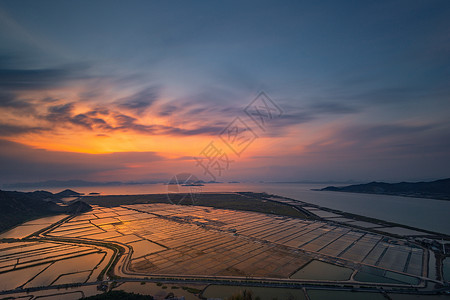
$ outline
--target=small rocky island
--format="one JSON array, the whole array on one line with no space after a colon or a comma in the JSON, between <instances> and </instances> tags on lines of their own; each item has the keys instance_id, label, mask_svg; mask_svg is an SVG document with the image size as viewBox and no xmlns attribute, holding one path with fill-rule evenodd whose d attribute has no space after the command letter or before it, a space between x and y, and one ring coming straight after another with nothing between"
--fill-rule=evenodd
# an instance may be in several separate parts
<instances>
[{"instance_id":1,"label":"small rocky island","mask_svg":"<svg viewBox=\"0 0 450 300\"><path fill-rule=\"evenodd\" d=\"M423 198L446 200L450 200L450 178L444 179L428 182L404 182L396 183L374 182L363 184L352 185L340 187L329 186L318 190L320 191L328 191L349 192L356 193L377 194L401 196Z\"/></svg>"}]
</instances>

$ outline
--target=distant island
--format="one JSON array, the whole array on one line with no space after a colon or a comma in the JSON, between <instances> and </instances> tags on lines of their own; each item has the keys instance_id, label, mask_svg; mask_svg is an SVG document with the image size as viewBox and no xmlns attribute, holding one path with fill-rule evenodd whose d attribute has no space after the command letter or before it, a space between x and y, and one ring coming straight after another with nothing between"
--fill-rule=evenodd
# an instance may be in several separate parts
<instances>
[{"instance_id":1,"label":"distant island","mask_svg":"<svg viewBox=\"0 0 450 300\"><path fill-rule=\"evenodd\" d=\"M340 187L330 186L320 189L315 189L313 190L326 191L332 191L345 192L358 193L375 194L390 195L423 198L427 198L445 200L450 200L450 178L444 179L428 182L405 182L395 183L373 182L365 184L359 184Z\"/></svg>"}]
</instances>

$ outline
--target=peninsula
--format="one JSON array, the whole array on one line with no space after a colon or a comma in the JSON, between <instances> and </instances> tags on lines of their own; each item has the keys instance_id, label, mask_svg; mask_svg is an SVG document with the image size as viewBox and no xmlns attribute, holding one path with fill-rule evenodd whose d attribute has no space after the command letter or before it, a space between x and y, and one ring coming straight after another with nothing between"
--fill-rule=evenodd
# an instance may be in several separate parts
<instances>
[{"instance_id":1,"label":"peninsula","mask_svg":"<svg viewBox=\"0 0 450 300\"><path fill-rule=\"evenodd\" d=\"M428 182L404 182L396 183L372 182L365 184L350 185L341 187L330 186L317 190L322 191L332 191L356 193L375 194L379 194L401 196L421 198L427 198L445 200L450 200L450 178L444 179Z\"/></svg>"}]
</instances>

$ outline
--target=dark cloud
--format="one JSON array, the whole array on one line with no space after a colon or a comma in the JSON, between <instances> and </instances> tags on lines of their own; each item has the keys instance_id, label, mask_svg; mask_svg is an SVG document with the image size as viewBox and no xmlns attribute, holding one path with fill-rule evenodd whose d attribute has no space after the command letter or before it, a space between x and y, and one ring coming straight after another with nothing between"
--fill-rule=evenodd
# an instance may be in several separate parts
<instances>
[{"instance_id":1,"label":"dark cloud","mask_svg":"<svg viewBox=\"0 0 450 300\"><path fill-rule=\"evenodd\" d=\"M109 114L109 110L103 109L91 110L84 114L74 114L75 103L67 103L61 105L51 106L48 108L48 112L46 116L41 116L41 118L52 123L57 126L61 126L74 125L83 127L90 130L98 129L105 130L110 130L114 128L103 119L97 116L101 115L105 115Z\"/></svg>"},{"instance_id":2,"label":"dark cloud","mask_svg":"<svg viewBox=\"0 0 450 300\"><path fill-rule=\"evenodd\" d=\"M24 70L4 69L0 69L0 88L11 90L21 90L44 89L52 87L59 85L62 79L66 77L68 74L65 70L53 69Z\"/></svg>"},{"instance_id":3,"label":"dark cloud","mask_svg":"<svg viewBox=\"0 0 450 300\"><path fill-rule=\"evenodd\" d=\"M126 115L122 114L118 114L114 116L117 123L117 127L111 128L114 130L131 130L142 134L153 135L173 135L175 136L180 135L184 136L197 135L214 135L220 133L224 127L220 125L219 126L215 125L207 124L202 126L198 126L192 129L185 129L177 127L161 125L145 125L137 123L137 119L133 117Z\"/></svg>"},{"instance_id":4,"label":"dark cloud","mask_svg":"<svg viewBox=\"0 0 450 300\"><path fill-rule=\"evenodd\" d=\"M166 134L175 135L182 135L186 136L199 135L218 135L225 128L222 126L211 126L205 125L207 126L200 126L196 128L192 129L184 129L173 127L164 127L163 130Z\"/></svg>"},{"instance_id":5,"label":"dark cloud","mask_svg":"<svg viewBox=\"0 0 450 300\"><path fill-rule=\"evenodd\" d=\"M443 178L448 177L448 170L450 166L450 141L448 137L449 127L442 124L430 124L420 125L406 124L364 125L359 124L354 126L342 128L337 128L325 136L306 146L298 157L293 157L292 161L298 161L298 170L311 177L323 178L324 174L330 178L369 180L407 180L414 179L423 180L427 178Z\"/></svg>"},{"instance_id":6,"label":"dark cloud","mask_svg":"<svg viewBox=\"0 0 450 300\"><path fill-rule=\"evenodd\" d=\"M71 80L82 78L80 72L87 71L87 64L76 64L68 65L58 68L18 68L15 62L17 60L4 58L3 60L0 60L0 89L8 91L42 90L61 86Z\"/></svg>"},{"instance_id":7,"label":"dark cloud","mask_svg":"<svg viewBox=\"0 0 450 300\"><path fill-rule=\"evenodd\" d=\"M88 129L93 129L94 126L104 129L111 129L111 126L107 124L107 122L100 118L93 118L85 114L78 114L71 118L70 117L70 122L73 124L82 126Z\"/></svg>"},{"instance_id":8,"label":"dark cloud","mask_svg":"<svg viewBox=\"0 0 450 300\"><path fill-rule=\"evenodd\" d=\"M13 93L7 92L0 92L0 107L20 108L27 108L31 105L29 103L25 101L19 100L17 98Z\"/></svg>"},{"instance_id":9,"label":"dark cloud","mask_svg":"<svg viewBox=\"0 0 450 300\"><path fill-rule=\"evenodd\" d=\"M62 105L50 106L48 109L48 110L51 114L60 115L70 115L74 107L74 103L67 103Z\"/></svg>"},{"instance_id":10,"label":"dark cloud","mask_svg":"<svg viewBox=\"0 0 450 300\"><path fill-rule=\"evenodd\" d=\"M37 118L51 123L53 127L63 126L64 127L69 127L73 125L102 134L109 134L115 131L130 131L146 135L169 135L180 136L218 134L224 127L227 123L219 121L198 125L188 122L189 129L181 128L176 126L172 126L156 124L143 124L135 117L131 115L123 113L119 113L109 108L98 106L90 110L85 113L75 114L76 103L71 102L63 104L55 105L47 107L47 113L43 115L36 115ZM4 131L11 133L7 135L17 134L34 131L43 130L40 127L32 128L17 126ZM110 117L108 122L104 116L112 117L112 122Z\"/></svg>"},{"instance_id":11,"label":"dark cloud","mask_svg":"<svg viewBox=\"0 0 450 300\"><path fill-rule=\"evenodd\" d=\"M133 126L137 120L136 118L123 114L116 114L114 117L117 123L119 128L124 128Z\"/></svg>"},{"instance_id":12,"label":"dark cloud","mask_svg":"<svg viewBox=\"0 0 450 300\"><path fill-rule=\"evenodd\" d=\"M96 116L101 115L106 116L110 114L110 112L108 108L102 107L96 107L96 108L85 113L86 115L91 116Z\"/></svg>"},{"instance_id":13,"label":"dark cloud","mask_svg":"<svg viewBox=\"0 0 450 300\"><path fill-rule=\"evenodd\" d=\"M366 126L362 125L350 127L343 130L340 135L344 137L348 141L352 140L361 141L384 139L392 137L405 137L411 135L416 135L433 129L437 127L437 124L415 125L393 124L383 124L379 125Z\"/></svg>"},{"instance_id":14,"label":"dark cloud","mask_svg":"<svg viewBox=\"0 0 450 300\"><path fill-rule=\"evenodd\" d=\"M159 108L159 109L157 112L158 115L163 117L170 116L179 109L178 108L178 107L174 105L170 104L166 104Z\"/></svg>"},{"instance_id":15,"label":"dark cloud","mask_svg":"<svg viewBox=\"0 0 450 300\"><path fill-rule=\"evenodd\" d=\"M194 108L189 110L186 114L191 115L196 115L207 112L208 108L204 107L197 107L199 108Z\"/></svg>"},{"instance_id":16,"label":"dark cloud","mask_svg":"<svg viewBox=\"0 0 450 300\"><path fill-rule=\"evenodd\" d=\"M320 102L318 103L312 104L308 109L312 112L310 113L325 114L352 114L360 112L360 110L353 106L351 106L347 104L335 102Z\"/></svg>"},{"instance_id":17,"label":"dark cloud","mask_svg":"<svg viewBox=\"0 0 450 300\"><path fill-rule=\"evenodd\" d=\"M24 99L17 95L17 94L5 91L0 91L0 108L4 111L8 111L14 114L17 114L23 117L24 115L31 116L36 115L36 108L39 106L30 99Z\"/></svg>"},{"instance_id":18,"label":"dark cloud","mask_svg":"<svg viewBox=\"0 0 450 300\"><path fill-rule=\"evenodd\" d=\"M48 104L49 103L54 103L58 101L59 101L59 99L52 97L46 97L42 99L39 101L42 103Z\"/></svg>"},{"instance_id":19,"label":"dark cloud","mask_svg":"<svg viewBox=\"0 0 450 300\"><path fill-rule=\"evenodd\" d=\"M403 124L383 124L350 126L336 129L324 137L306 147L307 153L320 153L333 156L348 157L378 156L381 155L395 157L413 154L418 156L431 155L443 149L448 149L450 154L450 143L446 142L446 147L443 143L447 130L445 125L434 123L432 124L417 125Z\"/></svg>"},{"instance_id":20,"label":"dark cloud","mask_svg":"<svg viewBox=\"0 0 450 300\"><path fill-rule=\"evenodd\" d=\"M404 106L416 103L433 102L439 99L445 99L449 100L450 91L450 87L447 82L443 83L441 79L432 81L430 80L424 80L420 82L413 82L408 84L392 83L386 84L382 86L375 86L365 87L363 83L361 86L349 84L343 84L330 90L321 93L317 91L317 95L312 99L323 103L336 103L358 111L362 111L362 109L370 107L398 106L400 110L403 110ZM339 111L339 107L335 108Z\"/></svg>"},{"instance_id":21,"label":"dark cloud","mask_svg":"<svg viewBox=\"0 0 450 300\"><path fill-rule=\"evenodd\" d=\"M422 101L424 97L429 97L431 94L428 86L426 89L423 85L417 85L415 86L401 86L381 87L347 96L347 99L357 101L370 106L374 105L387 104L404 104L409 102Z\"/></svg>"},{"instance_id":22,"label":"dark cloud","mask_svg":"<svg viewBox=\"0 0 450 300\"><path fill-rule=\"evenodd\" d=\"M148 108L156 101L158 100L159 94L159 88L155 86L152 86L130 96L122 98L117 101L119 107L127 109L137 114L141 114Z\"/></svg>"},{"instance_id":23,"label":"dark cloud","mask_svg":"<svg viewBox=\"0 0 450 300\"><path fill-rule=\"evenodd\" d=\"M50 128L40 127L33 127L21 125L17 125L7 124L0 123L0 136L3 137L9 137L17 135L32 133L39 133L50 130Z\"/></svg>"},{"instance_id":24,"label":"dark cloud","mask_svg":"<svg viewBox=\"0 0 450 300\"><path fill-rule=\"evenodd\" d=\"M67 103L65 104L52 106L48 107L48 113L44 118L49 121L51 122L63 124L69 121L70 121L71 117L74 107L74 103Z\"/></svg>"},{"instance_id":25,"label":"dark cloud","mask_svg":"<svg viewBox=\"0 0 450 300\"><path fill-rule=\"evenodd\" d=\"M29 115L46 126L57 128L61 126L66 127L75 126L94 131L99 134L108 134L114 131L132 131L147 135L197 135L216 134L221 131L221 125L226 124L218 122L211 124L210 119L217 119L215 114L220 114L223 119L232 114L235 110L227 108L217 109L213 106L209 108L209 114L202 121L198 114L208 108L198 108L197 98L185 106L181 103L171 103L165 104L155 109L155 113L163 117L174 116L178 119L182 119L188 129L175 125L141 124L137 118L157 101L160 93L160 87L152 85L132 95L118 99L109 106L93 102L93 108L83 113L76 112L77 103L49 97L42 99L23 99L19 96L22 91L37 90L42 90L60 86L73 79L88 78L88 76L80 76L82 68L75 65L58 68L24 68L22 64L17 63L18 58L5 56L0 58L0 90L0 107L15 113L11 110L27 109ZM29 127L18 124L4 125L1 130L2 136L9 136L42 131L47 129L39 126ZM87 92L91 96L98 96L99 90L91 85ZM226 92L215 93L215 98L226 99ZM202 99L209 98L214 94L210 91L205 95L201 95ZM196 110L191 113L187 107L196 106ZM42 113L42 106L46 109L46 113ZM113 120L105 118L105 116L112 116ZM177 125L177 120L173 121Z\"/></svg>"},{"instance_id":26,"label":"dark cloud","mask_svg":"<svg viewBox=\"0 0 450 300\"><path fill-rule=\"evenodd\" d=\"M284 111L281 116L267 121L265 135L268 136L283 136L286 130L292 127L318 120L325 115L333 115L356 114L360 112L360 109L349 105L339 103L327 102L320 102L301 108L297 106L289 105L283 106Z\"/></svg>"},{"instance_id":27,"label":"dark cloud","mask_svg":"<svg viewBox=\"0 0 450 300\"><path fill-rule=\"evenodd\" d=\"M296 126L313 121L318 117L314 114L309 113L307 112L299 111L297 112L292 112L286 113L275 119L266 122L267 129L266 127L265 135L275 137L283 136L286 130L292 126ZM256 124L255 127L256 129Z\"/></svg>"},{"instance_id":28,"label":"dark cloud","mask_svg":"<svg viewBox=\"0 0 450 300\"><path fill-rule=\"evenodd\" d=\"M133 117L123 114L115 114L114 118L117 124L115 127L112 127L112 130L131 131L138 132L138 133L151 135L160 133L157 130L158 126L154 125L147 125L139 124L137 119Z\"/></svg>"}]
</instances>

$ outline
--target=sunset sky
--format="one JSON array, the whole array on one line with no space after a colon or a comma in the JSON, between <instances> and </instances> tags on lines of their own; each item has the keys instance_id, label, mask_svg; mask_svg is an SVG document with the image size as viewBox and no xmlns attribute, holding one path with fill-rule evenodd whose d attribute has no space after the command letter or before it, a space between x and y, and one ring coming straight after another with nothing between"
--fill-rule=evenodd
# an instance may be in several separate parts
<instances>
[{"instance_id":1,"label":"sunset sky","mask_svg":"<svg viewBox=\"0 0 450 300\"><path fill-rule=\"evenodd\" d=\"M0 1L0 184L49 180L132 181L166 180L178 173L189 172L204 180L213 180L197 162L208 162L204 151L211 143L223 152L216 158L223 168L227 157L229 164L220 173L210 164L217 181L244 180L265 181L428 180L450 177L450 1L117 1ZM266 102L279 109L261 127L243 110L263 91L272 101ZM223 139L234 120L239 120L248 128L244 134L253 138L238 156Z\"/></svg>"}]
</instances>

